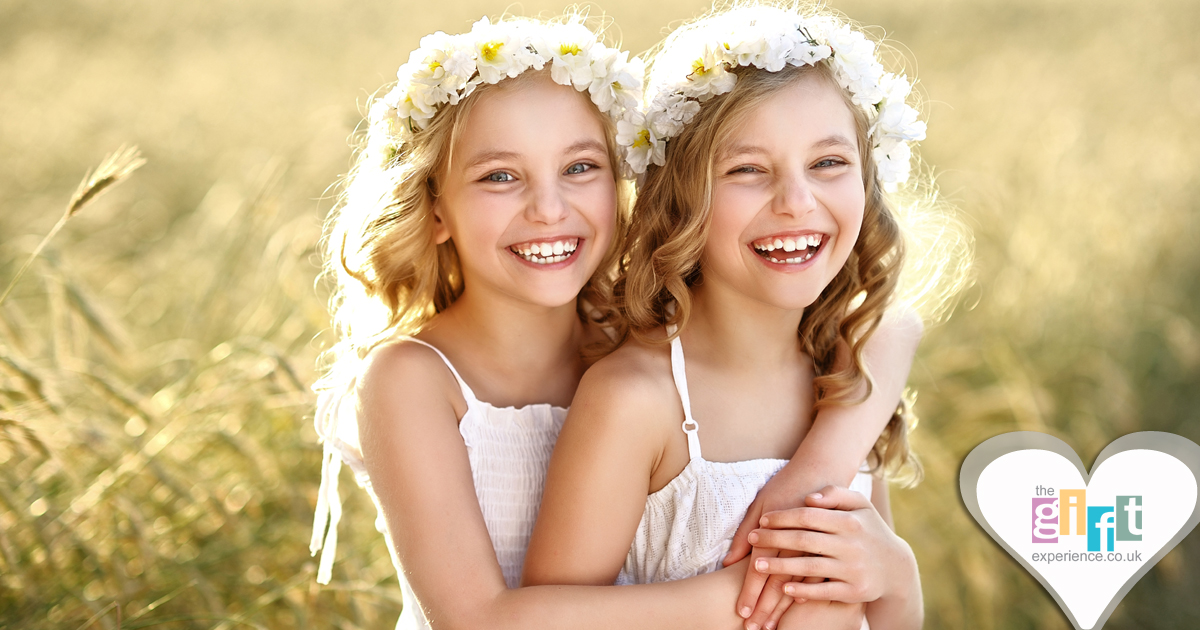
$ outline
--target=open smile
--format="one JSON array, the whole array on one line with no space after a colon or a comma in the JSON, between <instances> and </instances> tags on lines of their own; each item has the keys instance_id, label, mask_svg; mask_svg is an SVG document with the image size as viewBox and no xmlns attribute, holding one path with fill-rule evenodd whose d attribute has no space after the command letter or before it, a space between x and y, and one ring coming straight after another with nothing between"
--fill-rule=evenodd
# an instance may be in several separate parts
<instances>
[{"instance_id":1,"label":"open smile","mask_svg":"<svg viewBox=\"0 0 1200 630\"><path fill-rule=\"evenodd\" d=\"M813 258L827 241L827 235L816 233L779 235L759 239L751 243L753 251L768 262L781 265L804 263Z\"/></svg>"},{"instance_id":2,"label":"open smile","mask_svg":"<svg viewBox=\"0 0 1200 630\"><path fill-rule=\"evenodd\" d=\"M580 241L579 237L565 237L559 239L544 241L530 241L512 245L508 247L509 251L529 262L538 265L551 265L572 259L576 252Z\"/></svg>"}]
</instances>

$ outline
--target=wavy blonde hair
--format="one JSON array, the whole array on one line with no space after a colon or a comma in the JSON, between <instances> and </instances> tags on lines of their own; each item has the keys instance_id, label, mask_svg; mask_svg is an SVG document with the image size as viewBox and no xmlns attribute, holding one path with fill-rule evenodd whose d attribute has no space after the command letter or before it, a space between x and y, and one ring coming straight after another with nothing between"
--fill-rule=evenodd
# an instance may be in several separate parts
<instances>
[{"instance_id":1,"label":"wavy blonde hair","mask_svg":"<svg viewBox=\"0 0 1200 630\"><path fill-rule=\"evenodd\" d=\"M453 150L476 103L491 92L520 89L523 84L550 75L547 69L528 71L495 84L483 84L456 105L442 106L429 123L383 163L365 148L372 144L371 131L360 134L354 167L341 184L339 199L326 221L323 242L325 278L333 285L330 306L337 342L320 358L326 373L313 387L319 391L339 386L359 373L360 363L374 347L397 336L417 334L436 314L448 308L462 294L464 283L454 242L435 243L433 206L439 194L439 183L454 159ZM629 184L622 181L614 121L594 107L586 93L578 93L597 117L605 131L610 166L618 192L617 222L612 246L598 268L579 293L580 319L622 329L608 299L629 216ZM372 103L391 87L387 85L372 98ZM585 313L584 300L593 307ZM554 21L571 19L569 14Z\"/></svg>"},{"instance_id":2,"label":"wavy blonde hair","mask_svg":"<svg viewBox=\"0 0 1200 630\"><path fill-rule=\"evenodd\" d=\"M867 114L851 103L849 94L839 86L830 67L823 61L815 66L789 66L775 73L750 67L735 68L738 79L732 91L705 102L690 124L668 143L664 166L650 165L640 188L629 238L629 249L614 284L614 303L628 323L630 334L642 341L653 342L652 331L668 324L677 325L676 336L688 322L692 308L691 289L702 278L701 256L710 226L715 159L741 122L766 100L805 76L816 75L840 92L854 118L866 199L861 232L845 265L812 305L807 307L797 330L803 347L814 361L816 409L861 402L874 386L861 360L865 344L875 331L889 305L900 301L914 306L927 317L945 316L949 300L967 283L971 243L968 231L938 199L931 185L914 185L899 214L921 219L911 225L922 233L908 236L880 183L873 155ZM908 432L916 423L906 396L872 449L872 468L916 482L921 468L908 444ZM911 270L914 282L901 284L902 269ZM906 264L914 245L923 248L911 264ZM867 394L856 398L855 391L865 383ZM940 239L948 239L935 247L929 247Z\"/></svg>"}]
</instances>

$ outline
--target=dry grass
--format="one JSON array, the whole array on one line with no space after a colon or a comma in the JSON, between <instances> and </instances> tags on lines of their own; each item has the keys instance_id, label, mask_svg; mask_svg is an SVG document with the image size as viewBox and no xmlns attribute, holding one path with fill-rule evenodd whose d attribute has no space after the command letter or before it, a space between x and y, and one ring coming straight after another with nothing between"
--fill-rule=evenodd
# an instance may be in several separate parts
<instances>
[{"instance_id":1,"label":"dry grass","mask_svg":"<svg viewBox=\"0 0 1200 630\"><path fill-rule=\"evenodd\" d=\"M0 5L0 134L7 150L0 154L0 278L8 281L35 248L74 181L110 147L131 139L151 158L141 173L71 220L0 307L0 619L13 628L390 627L399 608L398 589L368 501L350 487L333 585L315 586L307 545L319 470L308 389L328 321L317 277L316 243L329 185L347 166L346 139L359 119L355 102L384 82L426 31L459 29L495 5L471 1L432 12L383 1L158 3L147 0L27 2ZM1060 435L1089 462L1109 440L1135 430L1170 430L1200 442L1200 252L1196 198L1200 198L1200 43L1192 33L1200 8L1188 0L1135 4L1104 0L916 0L904 3L855 0L837 6L863 22L881 24L921 62L917 73L929 102L930 136L923 155L937 170L942 191L963 209L977 235L978 285L948 323L929 331L913 373L922 423L913 441L925 464L926 482L895 494L897 521L921 560L929 628L1067 628L1051 599L969 520L956 495L958 467L969 448L1002 431L1032 428ZM1181 628L1200 621L1200 539L1194 534L1132 590L1107 628ZM607 5L631 49L648 48L664 25L703 9L701 1L662 5L621 0ZM557 7L537 1L526 12Z\"/></svg>"}]
</instances>

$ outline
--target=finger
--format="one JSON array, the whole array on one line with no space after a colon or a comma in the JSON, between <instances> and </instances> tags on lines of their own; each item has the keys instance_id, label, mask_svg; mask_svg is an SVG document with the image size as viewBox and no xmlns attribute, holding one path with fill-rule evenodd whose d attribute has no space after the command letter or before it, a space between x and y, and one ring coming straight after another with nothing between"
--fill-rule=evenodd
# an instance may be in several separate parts
<instances>
[{"instance_id":1,"label":"finger","mask_svg":"<svg viewBox=\"0 0 1200 630\"><path fill-rule=\"evenodd\" d=\"M774 550L762 549L755 547L751 553L751 561L745 577L742 590L737 600L736 609L740 617L748 619L756 607L765 584L769 576L754 569L757 559L773 557L778 553Z\"/></svg>"},{"instance_id":2,"label":"finger","mask_svg":"<svg viewBox=\"0 0 1200 630\"><path fill-rule=\"evenodd\" d=\"M809 495L804 499L807 506L846 511L850 511L867 508L871 506L869 498L860 493L841 486L827 486L820 491Z\"/></svg>"},{"instance_id":3,"label":"finger","mask_svg":"<svg viewBox=\"0 0 1200 630\"><path fill-rule=\"evenodd\" d=\"M862 603L861 599L856 592L853 586L846 582L838 581L828 581L819 583L804 583L790 582L784 586L784 593L798 599L833 601L852 603Z\"/></svg>"},{"instance_id":4,"label":"finger","mask_svg":"<svg viewBox=\"0 0 1200 630\"><path fill-rule=\"evenodd\" d=\"M844 579L842 562L834 559L818 556L804 556L789 558L760 558L756 560L754 566L756 571L773 575L800 576L814 576L833 579Z\"/></svg>"},{"instance_id":5,"label":"finger","mask_svg":"<svg viewBox=\"0 0 1200 630\"><path fill-rule=\"evenodd\" d=\"M754 609L753 613L745 623L745 629L754 630L758 628L764 628L774 609L785 596L782 589L785 584L790 580L790 576L769 576Z\"/></svg>"},{"instance_id":6,"label":"finger","mask_svg":"<svg viewBox=\"0 0 1200 630\"><path fill-rule=\"evenodd\" d=\"M758 548L805 553L830 557L840 557L843 545L838 536L822 532L799 529L758 529L753 532Z\"/></svg>"},{"instance_id":7,"label":"finger","mask_svg":"<svg viewBox=\"0 0 1200 630\"><path fill-rule=\"evenodd\" d=\"M829 533L836 533L845 527L847 519L852 518L847 512L829 509L813 507L803 507L765 513L760 520L761 527L775 529L805 529Z\"/></svg>"},{"instance_id":8,"label":"finger","mask_svg":"<svg viewBox=\"0 0 1200 630\"><path fill-rule=\"evenodd\" d=\"M783 615L790 607L795 600L792 597L785 595L767 620L764 625L765 630L773 630L778 626L779 622Z\"/></svg>"},{"instance_id":9,"label":"finger","mask_svg":"<svg viewBox=\"0 0 1200 630\"><path fill-rule=\"evenodd\" d=\"M737 562L750 553L752 547L747 538L749 532L758 527L762 512L762 503L756 498L747 510L745 517L735 533L729 551L722 562L725 567Z\"/></svg>"}]
</instances>

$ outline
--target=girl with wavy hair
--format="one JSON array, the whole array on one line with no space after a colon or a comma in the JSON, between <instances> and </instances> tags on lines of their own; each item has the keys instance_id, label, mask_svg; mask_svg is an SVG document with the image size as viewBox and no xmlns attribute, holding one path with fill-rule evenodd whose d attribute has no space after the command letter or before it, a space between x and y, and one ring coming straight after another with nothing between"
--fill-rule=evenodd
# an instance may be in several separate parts
<instances>
[{"instance_id":1,"label":"girl with wavy hair","mask_svg":"<svg viewBox=\"0 0 1200 630\"><path fill-rule=\"evenodd\" d=\"M321 383L316 423L325 451L312 548L322 552L317 581L329 582L341 510L337 487L340 464L347 463L379 508L378 528L384 533L406 597L399 628L522 628L550 624L563 628L657 627L734 628L739 623L730 606L744 579L746 563L693 580L627 589L582 587L516 588L542 490L546 466L569 403L589 358L608 350L624 329L607 300L628 217L621 176L623 150L616 144L617 120L636 120L642 76L641 64L603 43L578 18L548 22L518 19L478 22L470 33L429 35L400 70L398 85L371 103L365 143L327 227L326 259L336 286L332 308L339 337Z\"/></svg>"},{"instance_id":2,"label":"girl with wavy hair","mask_svg":"<svg viewBox=\"0 0 1200 630\"><path fill-rule=\"evenodd\" d=\"M911 87L906 78L883 71L876 44L838 17L792 8L753 6L717 11L670 34L653 58L646 115L619 124L630 165L644 174L634 209L627 254L614 287L614 303L628 323L631 338L585 373L550 465L544 501L525 564L526 584L655 583L705 574L747 552L730 546L738 529L757 550L737 610L748 630L787 624L817 601L863 605L872 628L918 628L922 618L919 578L910 548L890 531L886 487L867 473L891 474L916 466L907 443L906 406L896 404L921 329L911 303L939 307L962 283L969 238L910 177L911 142L924 138L925 126L906 102ZM871 337L881 323L910 333L911 344L893 344L888 357L905 365L900 377L873 382L865 367ZM873 418L848 405L869 397L885 411ZM803 488L791 497L769 486L787 475L779 487ZM775 557L780 551L806 552L806 557ZM809 602L789 609L791 596Z\"/></svg>"}]
</instances>

